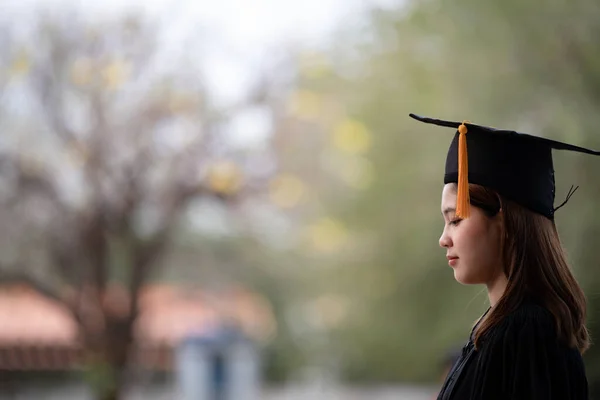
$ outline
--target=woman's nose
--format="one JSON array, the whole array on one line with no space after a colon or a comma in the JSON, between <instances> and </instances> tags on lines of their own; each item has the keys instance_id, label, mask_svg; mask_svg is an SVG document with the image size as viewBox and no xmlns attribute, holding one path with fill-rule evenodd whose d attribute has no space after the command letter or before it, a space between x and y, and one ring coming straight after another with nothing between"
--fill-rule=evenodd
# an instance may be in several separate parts
<instances>
[{"instance_id":1,"label":"woman's nose","mask_svg":"<svg viewBox=\"0 0 600 400\"><path fill-rule=\"evenodd\" d=\"M447 234L445 230L444 230L439 240L439 243L440 247L445 248L450 248L452 243L450 238Z\"/></svg>"}]
</instances>

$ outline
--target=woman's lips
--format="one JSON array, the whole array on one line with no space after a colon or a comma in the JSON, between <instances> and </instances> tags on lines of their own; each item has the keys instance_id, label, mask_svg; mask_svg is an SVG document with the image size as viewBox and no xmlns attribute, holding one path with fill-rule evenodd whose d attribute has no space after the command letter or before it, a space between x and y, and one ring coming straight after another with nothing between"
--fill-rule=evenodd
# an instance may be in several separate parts
<instances>
[{"instance_id":1,"label":"woman's lips","mask_svg":"<svg viewBox=\"0 0 600 400\"><path fill-rule=\"evenodd\" d=\"M455 256L447 256L449 266L455 266L457 263L459 258Z\"/></svg>"}]
</instances>

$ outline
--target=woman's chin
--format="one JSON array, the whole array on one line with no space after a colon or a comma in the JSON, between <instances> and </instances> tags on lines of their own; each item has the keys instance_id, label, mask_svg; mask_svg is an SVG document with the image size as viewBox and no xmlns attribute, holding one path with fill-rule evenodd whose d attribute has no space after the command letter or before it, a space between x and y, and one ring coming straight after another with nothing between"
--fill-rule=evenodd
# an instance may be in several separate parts
<instances>
[{"instance_id":1,"label":"woman's chin","mask_svg":"<svg viewBox=\"0 0 600 400\"><path fill-rule=\"evenodd\" d=\"M454 276L456 281L461 284L466 285L473 285L483 283L474 277L467 274L464 274L459 268L455 268L454 271Z\"/></svg>"}]
</instances>

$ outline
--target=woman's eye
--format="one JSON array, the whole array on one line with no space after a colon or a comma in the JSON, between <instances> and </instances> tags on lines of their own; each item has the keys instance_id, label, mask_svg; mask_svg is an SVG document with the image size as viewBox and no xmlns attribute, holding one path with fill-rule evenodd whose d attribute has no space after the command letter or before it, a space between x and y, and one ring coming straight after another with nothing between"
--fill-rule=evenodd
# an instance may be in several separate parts
<instances>
[{"instance_id":1,"label":"woman's eye","mask_svg":"<svg viewBox=\"0 0 600 400\"><path fill-rule=\"evenodd\" d=\"M451 225L455 226L459 224L459 223L463 220L459 218L457 219L452 220L448 223Z\"/></svg>"}]
</instances>

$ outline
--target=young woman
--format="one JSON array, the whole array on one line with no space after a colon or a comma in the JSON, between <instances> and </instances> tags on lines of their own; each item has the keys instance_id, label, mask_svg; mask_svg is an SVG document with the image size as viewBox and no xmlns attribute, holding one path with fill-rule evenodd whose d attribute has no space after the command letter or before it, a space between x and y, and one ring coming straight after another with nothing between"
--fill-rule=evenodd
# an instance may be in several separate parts
<instances>
[{"instance_id":1,"label":"young woman","mask_svg":"<svg viewBox=\"0 0 600 400\"><path fill-rule=\"evenodd\" d=\"M570 271L554 222L554 212L564 204L554 208L555 187L552 160L552 148L600 155L594 151L529 135L470 124L425 118L410 114L416 120L457 129L447 156L441 207L445 225L438 244L446 250L446 257L457 281L463 284L481 284L487 287L490 306L473 328L461 355L450 370L437 399L486 400L588 400L588 387L582 355L589 346L589 336L585 325L586 301L583 292Z\"/></svg>"}]
</instances>

